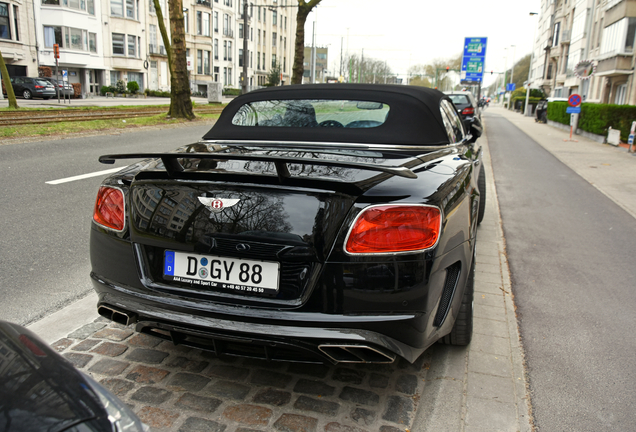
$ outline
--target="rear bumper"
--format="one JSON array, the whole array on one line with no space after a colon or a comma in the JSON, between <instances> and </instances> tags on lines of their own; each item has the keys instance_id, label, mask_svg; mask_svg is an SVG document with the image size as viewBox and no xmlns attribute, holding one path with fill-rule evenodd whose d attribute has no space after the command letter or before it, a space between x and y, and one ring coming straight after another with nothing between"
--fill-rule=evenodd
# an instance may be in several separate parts
<instances>
[{"instance_id":1,"label":"rear bumper","mask_svg":"<svg viewBox=\"0 0 636 432\"><path fill-rule=\"evenodd\" d=\"M190 301L157 297L150 295L141 295L133 289L128 289L100 279L93 273L91 277L95 288L99 295L98 309L103 314L105 308L130 317L129 324L135 323L137 331L169 339L176 343L228 354L245 355L220 347L219 340L226 344L246 344L266 347L260 353L252 356L275 360L293 361L286 349L292 349L310 356L334 362L321 347L327 345L339 346L346 345L365 346L377 351L387 358L395 354L411 362L415 361L423 351L439 337L425 337L426 317L422 314L374 315L365 316L258 310L215 304L197 305ZM433 341L424 346L413 346L394 337L392 333L419 335L418 345L427 338ZM278 348L282 355L275 354Z\"/></svg>"}]
</instances>

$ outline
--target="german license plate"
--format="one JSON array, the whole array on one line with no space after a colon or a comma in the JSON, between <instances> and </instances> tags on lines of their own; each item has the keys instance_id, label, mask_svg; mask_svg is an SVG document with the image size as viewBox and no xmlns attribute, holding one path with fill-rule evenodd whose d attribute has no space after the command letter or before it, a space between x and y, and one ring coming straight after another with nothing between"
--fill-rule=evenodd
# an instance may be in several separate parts
<instances>
[{"instance_id":1,"label":"german license plate","mask_svg":"<svg viewBox=\"0 0 636 432\"><path fill-rule=\"evenodd\" d=\"M274 293L278 291L279 273L279 263L274 262L202 255L172 251L165 251L164 258L164 277L169 280L189 283L194 286L229 289L239 291L257 293Z\"/></svg>"}]
</instances>

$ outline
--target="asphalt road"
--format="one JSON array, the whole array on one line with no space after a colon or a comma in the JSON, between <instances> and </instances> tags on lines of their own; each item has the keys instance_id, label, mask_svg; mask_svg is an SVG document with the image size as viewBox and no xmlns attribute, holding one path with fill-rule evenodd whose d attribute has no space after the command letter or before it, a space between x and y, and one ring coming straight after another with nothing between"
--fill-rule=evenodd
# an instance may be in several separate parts
<instances>
[{"instance_id":1,"label":"asphalt road","mask_svg":"<svg viewBox=\"0 0 636 432\"><path fill-rule=\"evenodd\" d=\"M107 174L53 185L46 182L102 171L125 165L125 160L109 166L101 164L97 160L101 154L171 150L180 145L197 141L212 125L208 123L195 126L168 128L116 133L107 135L25 143L0 145L0 233L0 318L25 325L59 309L93 290L88 275L90 270L88 248L89 231L96 192L101 181Z\"/></svg>"},{"instance_id":2,"label":"asphalt road","mask_svg":"<svg viewBox=\"0 0 636 432\"><path fill-rule=\"evenodd\" d=\"M634 430L636 415L633 408L636 397L636 340L633 329L636 322L636 220L625 211L502 117L486 113L490 148L512 278L512 284L526 358L535 423L539 431L619 431Z\"/></svg>"}]
</instances>

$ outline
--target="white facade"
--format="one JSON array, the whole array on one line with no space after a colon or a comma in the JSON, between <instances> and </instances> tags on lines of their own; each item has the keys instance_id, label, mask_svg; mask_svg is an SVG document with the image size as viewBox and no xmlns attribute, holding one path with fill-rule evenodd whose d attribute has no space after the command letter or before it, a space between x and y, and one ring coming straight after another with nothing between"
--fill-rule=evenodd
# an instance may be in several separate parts
<instances>
[{"instance_id":1,"label":"white facade","mask_svg":"<svg viewBox=\"0 0 636 432\"><path fill-rule=\"evenodd\" d=\"M33 4L31 0L20 1L18 0L2 0L0 3L0 51L1 51L10 75L23 76L37 76L37 54L35 37L32 18L33 14Z\"/></svg>"}]
</instances>

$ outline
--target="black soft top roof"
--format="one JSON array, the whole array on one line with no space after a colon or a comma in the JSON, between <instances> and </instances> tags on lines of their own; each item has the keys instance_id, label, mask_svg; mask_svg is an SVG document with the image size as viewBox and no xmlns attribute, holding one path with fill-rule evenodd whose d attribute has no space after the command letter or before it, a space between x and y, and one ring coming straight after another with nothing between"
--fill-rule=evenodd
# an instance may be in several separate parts
<instances>
[{"instance_id":1,"label":"black soft top roof","mask_svg":"<svg viewBox=\"0 0 636 432\"><path fill-rule=\"evenodd\" d=\"M440 100L449 98L444 94L434 89L411 86L368 84L318 84L316 85L293 85L264 89L253 91L235 98L223 111L215 125L203 136L204 140L284 141L360 143L381 144L442 145L450 143L440 114ZM242 126L233 125L232 120L237 111L246 103L268 100L296 100L298 99L322 99L382 102L390 106L390 110L386 121L378 127L353 129L345 128L314 127L310 128Z\"/></svg>"}]
</instances>

